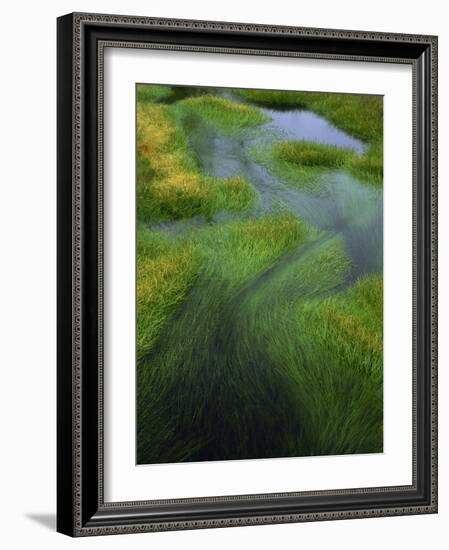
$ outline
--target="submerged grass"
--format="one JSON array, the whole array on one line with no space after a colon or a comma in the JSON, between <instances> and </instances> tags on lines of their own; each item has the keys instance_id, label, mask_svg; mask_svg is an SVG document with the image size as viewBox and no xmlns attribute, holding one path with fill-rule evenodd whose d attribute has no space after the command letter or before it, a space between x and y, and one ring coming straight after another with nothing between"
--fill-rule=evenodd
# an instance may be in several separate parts
<instances>
[{"instance_id":1,"label":"submerged grass","mask_svg":"<svg viewBox=\"0 0 449 550\"><path fill-rule=\"evenodd\" d=\"M251 431L256 425L257 415L268 396L276 387L276 374L271 378L268 372L254 372L255 366L247 366L243 357L234 357L236 340L248 338L244 333L234 332L237 328L232 319L239 317L239 306L246 288L272 269L282 255L309 239L309 229L293 215L282 214L264 219L234 222L195 231L185 237L185 247L194 246L200 259L198 277L185 302L169 317L155 346L138 364L138 463L192 460L238 458L241 453L247 454L251 448L259 450L261 442L251 436ZM265 376L262 393L254 395L254 386L258 387ZM247 407L252 420L245 418ZM265 433L266 443L273 434ZM278 420L275 413L272 420L277 426ZM271 415L274 409L270 407L267 411Z\"/></svg>"},{"instance_id":2,"label":"submerged grass","mask_svg":"<svg viewBox=\"0 0 449 550\"><path fill-rule=\"evenodd\" d=\"M383 181L383 147L382 142L376 142L369 146L369 147L365 154L361 155L354 155L348 165L349 171L361 179L382 187Z\"/></svg>"},{"instance_id":3,"label":"submerged grass","mask_svg":"<svg viewBox=\"0 0 449 550\"><path fill-rule=\"evenodd\" d=\"M209 218L221 210L241 211L249 207L256 197L256 190L241 177L219 178L203 176L188 145L187 138L181 127L171 118L168 106L148 103L137 103L137 217L142 222L151 222L187 218L201 214Z\"/></svg>"},{"instance_id":4,"label":"submerged grass","mask_svg":"<svg viewBox=\"0 0 449 550\"><path fill-rule=\"evenodd\" d=\"M314 455L381 452L383 447L382 412L382 278L378 277L362 279L351 289L333 295L337 285L342 283L347 263L338 238L320 240L294 264L290 264L288 277L277 278L272 283L252 294L245 306L247 312L258 304L262 305L253 318L251 329L261 347L261 354L269 364L282 366L291 392L291 415L297 415L296 430L284 432L284 450L285 454Z\"/></svg>"},{"instance_id":5,"label":"submerged grass","mask_svg":"<svg viewBox=\"0 0 449 550\"><path fill-rule=\"evenodd\" d=\"M355 286L344 293L321 300L314 300L297 309L296 324L301 335L299 347L294 348L288 340L288 333L281 330L272 352L278 360L284 360L293 366L292 375L298 382L304 426L303 441L311 454L335 454L381 452L383 448L382 350L382 276L367 276L358 281Z\"/></svg>"},{"instance_id":6,"label":"submerged grass","mask_svg":"<svg viewBox=\"0 0 449 550\"><path fill-rule=\"evenodd\" d=\"M195 246L191 243L186 244L140 227L137 233L137 304L137 325L136 348L138 362L147 354L154 344L168 315L184 300L189 289L195 280L199 263L199 259Z\"/></svg>"},{"instance_id":7,"label":"submerged grass","mask_svg":"<svg viewBox=\"0 0 449 550\"><path fill-rule=\"evenodd\" d=\"M219 280L229 288L238 285L268 266L282 253L313 235L315 233L295 216L285 213L262 219L227 223L192 232L183 236L167 236L162 233L139 227L137 234L137 281L138 327L137 350L138 358L142 358L150 349L160 328L172 310L172 306L178 304L186 297L186 293L193 283L202 284ZM197 280L201 272L201 281Z\"/></svg>"},{"instance_id":8,"label":"submerged grass","mask_svg":"<svg viewBox=\"0 0 449 550\"><path fill-rule=\"evenodd\" d=\"M244 212L255 202L256 190L241 177L217 178L203 174L189 146L184 120L193 114L222 132L232 135L263 122L259 109L209 95L198 95L165 105L163 92L152 90L153 98L141 96L137 104L137 357L137 463L153 463L375 452L382 451L382 277L376 276L363 277L349 287L351 266L342 234L318 232L286 210L260 218L248 218L203 226L177 234L147 229L150 222L188 218L200 214L210 219L221 210ZM316 182L324 172L339 169L358 171L369 176L382 165L382 148L371 142L372 157L357 157L351 152L304 142L281 142L268 151L255 151L270 169L278 170L292 181ZM269 100L259 94L257 104ZM288 96L292 106L296 92Z\"/></svg>"},{"instance_id":9,"label":"submerged grass","mask_svg":"<svg viewBox=\"0 0 449 550\"><path fill-rule=\"evenodd\" d=\"M349 265L341 237L316 233L293 216L285 214L264 219L234 222L196 231L184 237L184 247L194 247L198 259L196 279L183 304L167 317L156 344L140 361L138 367L138 463L144 463L296 456L377 451L382 449L381 392L378 364L380 340L371 335L369 323L374 323L376 318L369 307L377 308L380 296L363 280L351 290L335 294L344 284Z\"/></svg>"}]
</instances>

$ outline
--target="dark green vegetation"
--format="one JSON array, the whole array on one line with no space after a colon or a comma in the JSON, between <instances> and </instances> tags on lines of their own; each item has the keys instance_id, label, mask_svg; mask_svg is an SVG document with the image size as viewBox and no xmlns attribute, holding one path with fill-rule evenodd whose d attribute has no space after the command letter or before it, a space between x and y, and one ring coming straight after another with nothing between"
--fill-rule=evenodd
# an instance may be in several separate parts
<instances>
[{"instance_id":1,"label":"dark green vegetation","mask_svg":"<svg viewBox=\"0 0 449 550\"><path fill-rule=\"evenodd\" d=\"M268 116L256 107L271 94L271 106L299 106L300 96L321 95L275 92L259 92L246 103L240 103L215 91L189 94L169 87L138 85L137 96L137 463L148 463L382 452L382 275L376 271L354 276L354 261L347 244L349 232L338 227L323 231L306 222L285 202L255 211L266 188L237 173L221 176L206 173L195 150L192 129L209 128L213 136L244 142L245 131L259 132ZM260 155L259 164L248 158L249 169L245 174L259 174L264 162L282 178L269 183L283 189L283 180L295 191L313 170L353 171L357 159L359 172L372 173L369 157L333 146L302 141L282 140L271 145L268 160ZM356 203L348 205L345 224L360 233L376 212L359 211ZM345 109L332 97L335 109Z\"/></svg>"}]
</instances>

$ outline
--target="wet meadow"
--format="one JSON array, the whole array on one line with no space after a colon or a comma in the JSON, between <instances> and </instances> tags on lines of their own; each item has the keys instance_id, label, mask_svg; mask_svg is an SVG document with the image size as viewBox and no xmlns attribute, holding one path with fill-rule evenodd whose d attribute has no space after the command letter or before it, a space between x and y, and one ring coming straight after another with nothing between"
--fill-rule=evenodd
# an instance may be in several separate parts
<instances>
[{"instance_id":1,"label":"wet meadow","mask_svg":"<svg viewBox=\"0 0 449 550\"><path fill-rule=\"evenodd\" d=\"M383 170L383 97L331 93L203 88L138 84L136 88L137 335L137 464L372 453L383 451Z\"/></svg>"}]
</instances>

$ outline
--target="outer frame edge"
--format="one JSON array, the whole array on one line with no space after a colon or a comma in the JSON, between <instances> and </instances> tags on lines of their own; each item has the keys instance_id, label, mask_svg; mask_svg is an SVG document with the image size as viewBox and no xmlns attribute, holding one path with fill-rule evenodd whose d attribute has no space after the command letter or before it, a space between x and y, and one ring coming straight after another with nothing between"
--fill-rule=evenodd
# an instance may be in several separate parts
<instances>
[{"instance_id":1,"label":"outer frame edge","mask_svg":"<svg viewBox=\"0 0 449 550\"><path fill-rule=\"evenodd\" d=\"M72 186L72 152L73 142L71 134L66 130L72 126L73 89L72 74L73 18L71 14L57 18L57 185L57 369L57 531L70 536L74 536L73 521L74 496L72 491L74 469L73 458L73 430L72 376L73 372L72 357L72 290L72 211L73 207Z\"/></svg>"},{"instance_id":2,"label":"outer frame edge","mask_svg":"<svg viewBox=\"0 0 449 550\"><path fill-rule=\"evenodd\" d=\"M94 527L82 526L75 505L74 512L74 527L72 532L62 531L73 536L83 536L184 529L193 529L295 522L316 521L339 519L352 519L364 517L376 517L412 514L437 513L437 501L436 494L429 505L404 508L390 508L360 511L326 512L321 513L272 516L265 516L253 518L234 518L219 520L209 520L177 522L168 522L149 524L120 525L112 527ZM128 16L113 16L98 14L75 13L70 15L73 19L73 59L75 67L80 61L80 33L82 25L89 22L155 25L163 26L178 23L185 28L196 28L195 24L206 25L202 28L218 30L212 25L218 25L232 32L249 31L271 34L298 33L309 32L315 36L321 37L340 38L347 34L362 40L405 41L431 45L436 55L437 37L430 35L402 35L386 33L372 33L364 31L334 31L330 29L316 29L259 25L252 25L241 23L194 21L182 21L173 19L143 18ZM77 176L80 167L78 163L80 138L79 129L81 106L79 100L80 82L77 73L74 78L75 96L73 108L73 123L75 127L74 162L74 204L73 208L74 224L74 287L73 291L74 305L73 311L75 332L74 339L74 367L78 364L77 353L81 348L81 342L75 328L80 325L80 303L79 298L81 290L77 274L81 264L81 252L79 245L81 226L80 217L81 207ZM74 371L75 401L73 409L73 425L76 433L80 419L81 409L76 397L77 393L76 385L80 383L80 378ZM81 480L76 449L74 455L75 462L74 475L74 497L76 502L78 493L81 489ZM432 169L432 193L435 193L435 199L432 203L430 217L432 223L436 223L436 164ZM432 65L431 72L432 85L436 85L436 71ZM431 255L432 266L436 267L436 246ZM433 132L436 127L436 112L431 121ZM432 312L436 313L436 296L432 304ZM436 353L436 347L432 347L432 354ZM434 364L436 368L436 358L433 354ZM331 33L342 33L338 37Z\"/></svg>"}]
</instances>

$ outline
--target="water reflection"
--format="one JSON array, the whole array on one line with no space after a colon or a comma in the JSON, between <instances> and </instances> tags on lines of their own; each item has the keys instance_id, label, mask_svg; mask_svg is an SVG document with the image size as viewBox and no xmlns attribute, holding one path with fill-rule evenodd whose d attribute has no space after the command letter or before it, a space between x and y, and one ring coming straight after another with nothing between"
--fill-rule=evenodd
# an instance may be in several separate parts
<instances>
[{"instance_id":1,"label":"water reflection","mask_svg":"<svg viewBox=\"0 0 449 550\"><path fill-rule=\"evenodd\" d=\"M366 149L366 144L332 125L328 120L311 111L297 110L292 110L288 111L282 110L262 109L266 114L272 118L272 121L266 125L267 129L281 130L285 139L296 140L305 140L339 147L352 149L359 153L363 153Z\"/></svg>"}]
</instances>

